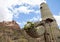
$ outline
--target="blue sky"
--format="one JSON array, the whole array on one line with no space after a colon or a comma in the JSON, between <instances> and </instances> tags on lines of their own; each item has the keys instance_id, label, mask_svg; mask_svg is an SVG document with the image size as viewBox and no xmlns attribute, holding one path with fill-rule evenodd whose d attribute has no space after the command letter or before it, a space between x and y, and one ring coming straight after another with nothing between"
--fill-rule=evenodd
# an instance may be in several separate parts
<instances>
[{"instance_id":1,"label":"blue sky","mask_svg":"<svg viewBox=\"0 0 60 42\"><path fill-rule=\"evenodd\" d=\"M42 2L46 2L48 5L56 20L60 28L60 4L59 6L60 0L45 0L47 1L41 0L4 0L6 1L2 0L0 2L0 12L1 10L0 15L0 20L3 21L10 21L14 20L18 23L21 28L23 28L27 21L36 22L36 21L40 21L41 19L41 13L39 9L40 9L40 5ZM5 4L5 5L4 6L4 4ZM3 14L3 12L4 12L4 13ZM6 14L5 15L5 13L6 13ZM6 19L6 17L7 17L7 18Z\"/></svg>"}]
</instances>

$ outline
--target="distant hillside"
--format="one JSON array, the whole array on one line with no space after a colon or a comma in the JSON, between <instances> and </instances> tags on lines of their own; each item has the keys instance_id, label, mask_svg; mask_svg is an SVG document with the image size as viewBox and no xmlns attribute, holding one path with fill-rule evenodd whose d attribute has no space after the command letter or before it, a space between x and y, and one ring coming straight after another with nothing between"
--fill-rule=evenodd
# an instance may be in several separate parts
<instances>
[{"instance_id":1,"label":"distant hillside","mask_svg":"<svg viewBox=\"0 0 60 42\"><path fill-rule=\"evenodd\" d=\"M40 42L40 38L33 38L26 34L27 33L23 30L25 29L20 29L19 25L14 21L9 21L11 22L0 22L0 42Z\"/></svg>"}]
</instances>

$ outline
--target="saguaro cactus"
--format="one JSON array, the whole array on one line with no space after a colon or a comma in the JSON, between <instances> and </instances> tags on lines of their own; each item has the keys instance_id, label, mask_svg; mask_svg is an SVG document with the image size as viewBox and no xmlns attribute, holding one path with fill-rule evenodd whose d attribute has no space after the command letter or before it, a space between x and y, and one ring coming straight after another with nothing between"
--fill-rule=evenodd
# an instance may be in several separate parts
<instances>
[{"instance_id":1,"label":"saguaro cactus","mask_svg":"<svg viewBox=\"0 0 60 42\"><path fill-rule=\"evenodd\" d=\"M28 23L25 25L26 29L25 29L28 35L29 34L31 37L38 38L38 37L41 37L43 40L40 41L43 42L43 40L46 42L60 42L60 32L59 29L55 19L52 14L49 8L48 8L48 5L46 3L43 2L43 3L41 3L41 5L40 5L40 10L41 10L41 17L42 17L42 21L34 23L32 27L32 23L30 22L30 23ZM42 38L43 37L43 38Z\"/></svg>"}]
</instances>

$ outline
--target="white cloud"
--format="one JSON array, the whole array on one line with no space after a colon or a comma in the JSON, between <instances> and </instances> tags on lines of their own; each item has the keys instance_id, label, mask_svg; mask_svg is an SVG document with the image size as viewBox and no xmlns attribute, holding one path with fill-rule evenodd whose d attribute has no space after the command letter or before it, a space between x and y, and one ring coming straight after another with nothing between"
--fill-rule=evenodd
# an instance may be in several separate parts
<instances>
[{"instance_id":1,"label":"white cloud","mask_svg":"<svg viewBox=\"0 0 60 42\"><path fill-rule=\"evenodd\" d=\"M36 10L38 11L35 11L35 13L40 13L40 10Z\"/></svg>"},{"instance_id":2,"label":"white cloud","mask_svg":"<svg viewBox=\"0 0 60 42\"><path fill-rule=\"evenodd\" d=\"M8 7L9 7L18 0L0 0L0 22L5 21L12 21L13 15L14 14L12 14L8 11Z\"/></svg>"},{"instance_id":3,"label":"white cloud","mask_svg":"<svg viewBox=\"0 0 60 42\"><path fill-rule=\"evenodd\" d=\"M11 21L13 19L10 19L14 17L12 15L14 14L10 14L7 10L8 9L5 10L4 8L0 8L0 22L5 21Z\"/></svg>"},{"instance_id":4,"label":"white cloud","mask_svg":"<svg viewBox=\"0 0 60 42\"><path fill-rule=\"evenodd\" d=\"M16 18L18 18L19 14L19 13L30 14L28 13L33 12L37 14L40 13L40 10L29 9L29 5L28 7L24 6L21 6L21 7L14 10L13 13Z\"/></svg>"},{"instance_id":5,"label":"white cloud","mask_svg":"<svg viewBox=\"0 0 60 42\"><path fill-rule=\"evenodd\" d=\"M29 14L29 12L33 12L35 10L29 10L28 7L22 6L21 7L16 9L17 10L13 12L15 12L19 11L20 13Z\"/></svg>"},{"instance_id":6,"label":"white cloud","mask_svg":"<svg viewBox=\"0 0 60 42\"><path fill-rule=\"evenodd\" d=\"M43 2L47 2L43 0L37 0L39 1L35 0L18 0L17 2L19 3L13 4L13 6L18 5L22 5L18 8L13 9L15 10L11 9L14 11L11 13L17 13L13 15L18 16L15 18L18 18L19 14L17 14L19 10L19 13L29 14L31 12L39 13L40 10L37 10L37 11L33 9L28 9L35 6L41 7L40 6L40 4ZM23 5L24 4L29 4L29 6L24 6Z\"/></svg>"},{"instance_id":7,"label":"white cloud","mask_svg":"<svg viewBox=\"0 0 60 42\"><path fill-rule=\"evenodd\" d=\"M19 0L19 3L25 3L29 4L33 6L35 5L39 5L43 2L47 2L44 0Z\"/></svg>"},{"instance_id":8,"label":"white cloud","mask_svg":"<svg viewBox=\"0 0 60 42\"><path fill-rule=\"evenodd\" d=\"M55 18L60 29L60 15L54 15Z\"/></svg>"},{"instance_id":9,"label":"white cloud","mask_svg":"<svg viewBox=\"0 0 60 42\"><path fill-rule=\"evenodd\" d=\"M38 15L37 17L34 17L28 21L36 22L37 21L41 21L41 19Z\"/></svg>"},{"instance_id":10,"label":"white cloud","mask_svg":"<svg viewBox=\"0 0 60 42\"><path fill-rule=\"evenodd\" d=\"M43 0L37 0L39 1L35 0L0 0L0 18L1 20L0 21L4 21L2 20L7 21L11 21L13 17L13 15L17 16L16 15L18 16L17 12L16 14L12 14L18 10L13 10L14 12L13 13L9 13L8 9L7 8L9 7L12 8L9 6L13 5L17 5L15 4L21 5L26 3L32 6L39 5L40 5L41 2L46 2ZM19 10L19 11L24 13L28 13L33 11L35 10L31 10L27 9L29 7L25 7L23 6L17 9Z\"/></svg>"}]
</instances>

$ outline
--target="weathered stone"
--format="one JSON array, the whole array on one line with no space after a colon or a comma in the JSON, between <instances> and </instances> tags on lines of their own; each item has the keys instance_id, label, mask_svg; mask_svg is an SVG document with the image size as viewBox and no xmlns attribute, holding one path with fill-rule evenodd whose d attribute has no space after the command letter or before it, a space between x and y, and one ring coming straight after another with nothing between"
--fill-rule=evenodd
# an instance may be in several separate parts
<instances>
[{"instance_id":1,"label":"weathered stone","mask_svg":"<svg viewBox=\"0 0 60 42\"><path fill-rule=\"evenodd\" d=\"M41 13L42 21L34 23L34 26L33 27L29 26L29 29L27 26L27 29L24 29L27 31L27 35L28 33L31 37L35 38L39 38L39 36L41 40L39 41L42 42L60 42L60 31L56 22L56 21L51 12L50 9L49 9L47 4L43 2L43 4L42 2L40 6L42 7L40 7ZM30 23L30 25L31 25L31 24Z\"/></svg>"},{"instance_id":2,"label":"weathered stone","mask_svg":"<svg viewBox=\"0 0 60 42\"><path fill-rule=\"evenodd\" d=\"M24 29L20 29L19 25L14 21L10 21L6 22L0 22L0 42L39 42L40 41L40 37L38 40L35 38L30 37L25 31ZM11 25L12 24L14 25Z\"/></svg>"}]
</instances>

